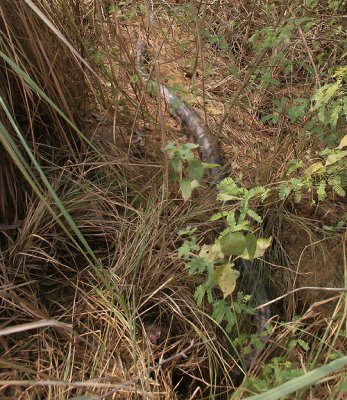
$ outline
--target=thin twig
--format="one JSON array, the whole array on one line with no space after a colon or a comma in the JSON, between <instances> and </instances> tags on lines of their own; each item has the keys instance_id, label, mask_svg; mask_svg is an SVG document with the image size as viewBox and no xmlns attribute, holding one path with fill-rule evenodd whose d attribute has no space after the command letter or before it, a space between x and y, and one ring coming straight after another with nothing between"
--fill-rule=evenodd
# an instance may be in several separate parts
<instances>
[{"instance_id":1,"label":"thin twig","mask_svg":"<svg viewBox=\"0 0 347 400\"><path fill-rule=\"evenodd\" d=\"M193 339L190 344L183 350L167 358L161 358L159 362L155 365L147 369L144 373L140 374L136 377L128 381L124 382L111 390L111 391L102 395L93 396L90 400L102 400L107 398L111 396L119 390L136 383L139 379L145 376L148 376L149 373L157 369L167 363L175 359L182 358L188 358L187 352L193 348L207 343L215 340L216 338L214 337L206 341L200 342L195 344Z\"/></svg>"},{"instance_id":2,"label":"thin twig","mask_svg":"<svg viewBox=\"0 0 347 400\"><path fill-rule=\"evenodd\" d=\"M261 51L251 63L248 71L243 82L230 101L226 106L218 127L219 132L222 132L224 124L237 100L240 95L247 86L252 75L254 71L259 65L264 57L268 49L264 47ZM277 29L280 24L285 13L287 9L288 0L284 5L280 14L275 22L274 29Z\"/></svg>"},{"instance_id":3,"label":"thin twig","mask_svg":"<svg viewBox=\"0 0 347 400\"><path fill-rule=\"evenodd\" d=\"M318 287L304 286L306 287L297 288L290 291L278 297L256 307L255 309L260 309L278 301L294 293L304 290L328 291L333 292L347 292L347 287L345 288L340 288L322 287Z\"/></svg>"},{"instance_id":4,"label":"thin twig","mask_svg":"<svg viewBox=\"0 0 347 400\"><path fill-rule=\"evenodd\" d=\"M297 22L296 20L296 16L292 10L290 6L289 8L289 11L293 18L294 23L296 26L303 42L305 49L306 47L307 54L309 58L311 64L315 74L316 82L319 88L320 87L321 87L319 75L317 70L316 65L313 58L311 50L308 45L307 41L303 32L300 26Z\"/></svg>"},{"instance_id":5,"label":"thin twig","mask_svg":"<svg viewBox=\"0 0 347 400\"><path fill-rule=\"evenodd\" d=\"M0 330L0 337L3 336L12 335L12 334L25 331L35 329L46 327L57 327L66 329L70 331L73 330L71 326L65 323L63 323L53 319L43 319L38 321L27 323L22 324L8 327Z\"/></svg>"}]
</instances>

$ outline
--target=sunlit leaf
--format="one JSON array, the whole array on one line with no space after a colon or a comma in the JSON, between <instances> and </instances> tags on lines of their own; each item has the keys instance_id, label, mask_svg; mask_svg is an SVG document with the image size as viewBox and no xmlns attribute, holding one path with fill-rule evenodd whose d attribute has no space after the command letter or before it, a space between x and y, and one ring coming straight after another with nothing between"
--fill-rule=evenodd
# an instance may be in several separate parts
<instances>
[{"instance_id":1,"label":"sunlit leaf","mask_svg":"<svg viewBox=\"0 0 347 400\"><path fill-rule=\"evenodd\" d=\"M221 252L221 247L219 241L216 241L212 246L210 245L204 245L202 246L200 251L199 256L204 259L208 262L213 262L219 258L219 259L224 257L224 255L222 251Z\"/></svg>"},{"instance_id":2,"label":"sunlit leaf","mask_svg":"<svg viewBox=\"0 0 347 400\"><path fill-rule=\"evenodd\" d=\"M341 140L339 146L338 145L337 149L341 149L347 146L347 135L345 135Z\"/></svg>"},{"instance_id":3,"label":"sunlit leaf","mask_svg":"<svg viewBox=\"0 0 347 400\"><path fill-rule=\"evenodd\" d=\"M323 164L320 162L316 162L310 166L305 170L304 174L309 176L323 168L324 168Z\"/></svg>"},{"instance_id":4,"label":"sunlit leaf","mask_svg":"<svg viewBox=\"0 0 347 400\"><path fill-rule=\"evenodd\" d=\"M347 151L338 151L334 153L333 153L328 156L326 161L325 166L328 166L334 164L343 158L347 155Z\"/></svg>"},{"instance_id":5,"label":"sunlit leaf","mask_svg":"<svg viewBox=\"0 0 347 400\"><path fill-rule=\"evenodd\" d=\"M191 182L191 190L193 191L200 186L199 182L197 180L193 179Z\"/></svg>"},{"instance_id":6,"label":"sunlit leaf","mask_svg":"<svg viewBox=\"0 0 347 400\"><path fill-rule=\"evenodd\" d=\"M224 298L232 294L236 286L236 281L237 277L233 268L232 269L232 264L228 263L227 264L220 266L216 267L214 273L214 275L215 281L223 293Z\"/></svg>"},{"instance_id":7,"label":"sunlit leaf","mask_svg":"<svg viewBox=\"0 0 347 400\"><path fill-rule=\"evenodd\" d=\"M208 163L202 162L202 165L204 169L207 169L219 167L221 166L218 164L212 163Z\"/></svg>"},{"instance_id":8,"label":"sunlit leaf","mask_svg":"<svg viewBox=\"0 0 347 400\"><path fill-rule=\"evenodd\" d=\"M271 245L272 241L272 237L268 237L270 238L261 238L257 239L257 245L256 250L254 256L254 258L258 258L263 256L265 252Z\"/></svg>"}]
</instances>

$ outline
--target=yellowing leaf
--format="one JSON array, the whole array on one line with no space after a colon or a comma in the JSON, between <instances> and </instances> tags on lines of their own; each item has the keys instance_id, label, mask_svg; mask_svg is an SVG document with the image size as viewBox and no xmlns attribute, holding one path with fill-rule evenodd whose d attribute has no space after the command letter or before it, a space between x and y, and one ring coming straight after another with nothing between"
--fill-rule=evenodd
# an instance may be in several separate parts
<instances>
[{"instance_id":1,"label":"yellowing leaf","mask_svg":"<svg viewBox=\"0 0 347 400\"><path fill-rule=\"evenodd\" d=\"M194 179L191 181L191 189L192 191L199 187L200 185L198 181Z\"/></svg>"},{"instance_id":2,"label":"yellowing leaf","mask_svg":"<svg viewBox=\"0 0 347 400\"><path fill-rule=\"evenodd\" d=\"M246 247L246 240L243 234L239 232L229 232L220 239L221 250L225 255L230 256L234 255L235 256L241 255L244 251Z\"/></svg>"},{"instance_id":3,"label":"yellowing leaf","mask_svg":"<svg viewBox=\"0 0 347 400\"><path fill-rule=\"evenodd\" d=\"M347 146L347 135L345 135L341 140L339 146L338 145L337 149L341 149Z\"/></svg>"},{"instance_id":4,"label":"yellowing leaf","mask_svg":"<svg viewBox=\"0 0 347 400\"><path fill-rule=\"evenodd\" d=\"M224 265L216 267L214 273L214 277L217 284L223 293L224 298L232 294L236 286L236 282L237 276L236 271L231 267L233 266L229 263Z\"/></svg>"},{"instance_id":5,"label":"yellowing leaf","mask_svg":"<svg viewBox=\"0 0 347 400\"><path fill-rule=\"evenodd\" d=\"M186 201L190 198L192 193L191 186L191 182L187 179L182 179L180 182L180 187L182 195L184 201Z\"/></svg>"},{"instance_id":6,"label":"yellowing leaf","mask_svg":"<svg viewBox=\"0 0 347 400\"><path fill-rule=\"evenodd\" d=\"M270 247L272 242L272 237L270 237L266 239L264 238L257 239L257 247L255 253L254 258L258 258L263 256L266 250L266 249Z\"/></svg>"},{"instance_id":7,"label":"yellowing leaf","mask_svg":"<svg viewBox=\"0 0 347 400\"><path fill-rule=\"evenodd\" d=\"M267 239L263 238L257 239L256 249L253 257L251 258L249 253L247 249L245 249L245 250L241 256L242 259L248 260L252 260L255 258L259 258L263 256L267 248L270 247L270 246L272 242L272 237L271 237Z\"/></svg>"},{"instance_id":8,"label":"yellowing leaf","mask_svg":"<svg viewBox=\"0 0 347 400\"><path fill-rule=\"evenodd\" d=\"M328 156L326 161L325 166L328 166L333 164L337 162L341 159L345 157L347 155L347 151L343 151L339 150L338 151Z\"/></svg>"},{"instance_id":9,"label":"yellowing leaf","mask_svg":"<svg viewBox=\"0 0 347 400\"><path fill-rule=\"evenodd\" d=\"M208 262L213 262L217 259L219 258L223 258L224 256L221 250L220 244L217 240L213 245L203 245L200 251L199 256L204 259Z\"/></svg>"},{"instance_id":10,"label":"yellowing leaf","mask_svg":"<svg viewBox=\"0 0 347 400\"><path fill-rule=\"evenodd\" d=\"M192 192L192 191L198 187L199 187L199 182L195 180L189 181L191 180L186 179L182 179L180 182L180 187L182 195L184 201L186 201L191 198Z\"/></svg>"},{"instance_id":11,"label":"yellowing leaf","mask_svg":"<svg viewBox=\"0 0 347 400\"><path fill-rule=\"evenodd\" d=\"M309 176L323 168L324 168L323 164L320 162L318 162L313 164L306 169L304 173L305 175L309 175Z\"/></svg>"}]
</instances>

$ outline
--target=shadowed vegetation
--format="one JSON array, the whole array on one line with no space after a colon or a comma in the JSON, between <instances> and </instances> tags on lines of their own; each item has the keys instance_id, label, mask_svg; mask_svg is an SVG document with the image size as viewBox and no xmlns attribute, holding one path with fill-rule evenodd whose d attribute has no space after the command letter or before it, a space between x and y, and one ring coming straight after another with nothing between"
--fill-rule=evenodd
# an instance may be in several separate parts
<instances>
[{"instance_id":1,"label":"shadowed vegetation","mask_svg":"<svg viewBox=\"0 0 347 400\"><path fill-rule=\"evenodd\" d=\"M2 307L0 317L0 397L6 399L241 399L264 393L262 398L315 399L343 399L346 392L345 364L346 328L346 157L346 16L342 1L249 2L245 1L88 1L26 0L0 3L0 164L0 298ZM225 161L224 170L248 195L254 187L267 196L251 196L246 208L258 238L272 238L272 246L254 265L274 300L273 317L261 339L254 328L254 304L240 282L235 286L229 314L216 315L215 310L228 295L216 283L215 265L194 274L186 261L215 241L228 223L209 220L220 211L242 213L243 197L224 204L216 199L216 189L203 182L183 202L179 188L180 174L173 183L166 153L162 151L169 142L181 144L187 141L176 121L170 117L162 98L137 74L135 62L137 40L139 36L149 44L151 79L165 84L199 112L220 144ZM178 233L189 226L195 228L193 245ZM205 283L209 291L206 299L193 294ZM292 380L292 389L279 387ZM266 392L273 387L277 393Z\"/></svg>"}]
</instances>

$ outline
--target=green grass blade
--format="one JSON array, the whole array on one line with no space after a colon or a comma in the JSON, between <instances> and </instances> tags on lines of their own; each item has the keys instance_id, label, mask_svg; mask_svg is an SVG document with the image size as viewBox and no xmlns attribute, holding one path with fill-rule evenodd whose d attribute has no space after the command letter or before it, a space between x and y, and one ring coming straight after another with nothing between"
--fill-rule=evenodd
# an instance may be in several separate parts
<instances>
[{"instance_id":1,"label":"green grass blade","mask_svg":"<svg viewBox=\"0 0 347 400\"><path fill-rule=\"evenodd\" d=\"M247 397L247 399L252 400L276 400L306 387L314 384L321 379L330 374L338 370L347 364L347 356L345 356L333 361L328 364L321 367L315 369L307 373L302 376L295 378L279 386L270 390L265 393L256 395L251 397Z\"/></svg>"},{"instance_id":2,"label":"green grass blade","mask_svg":"<svg viewBox=\"0 0 347 400\"><path fill-rule=\"evenodd\" d=\"M0 49L0 56L13 70L17 75L21 78L39 95L60 115L63 119L78 135L82 140L86 143L95 151L100 155L101 155L97 148L90 142L87 138L78 128L65 114L47 95L16 63L4 53Z\"/></svg>"},{"instance_id":3,"label":"green grass blade","mask_svg":"<svg viewBox=\"0 0 347 400\"><path fill-rule=\"evenodd\" d=\"M17 166L31 185L33 189L45 205L57 222L67 234L74 244L84 256L90 265L102 270L102 265L97 258L73 219L48 180L45 174L27 142L16 123L2 97L0 97L0 104L3 109L13 128L35 168L39 174L43 183L66 221L69 225L82 245L82 248L66 228L61 220L46 200L44 195L34 176L30 171L30 167L25 161L18 148L3 124L0 125L1 132L3 132L1 139L5 147L16 163ZM119 289L113 286L112 290L116 295L118 303L128 315L129 310L128 306ZM109 287L108 281L103 282Z\"/></svg>"}]
</instances>

